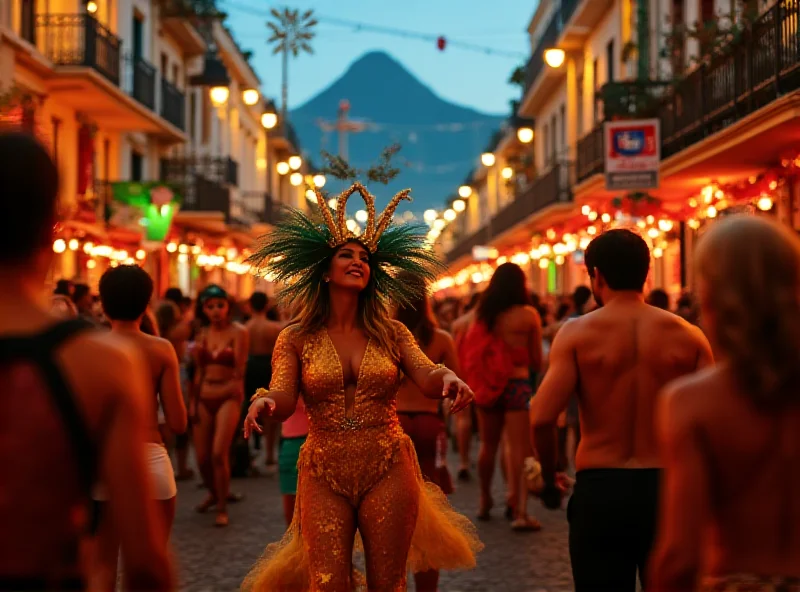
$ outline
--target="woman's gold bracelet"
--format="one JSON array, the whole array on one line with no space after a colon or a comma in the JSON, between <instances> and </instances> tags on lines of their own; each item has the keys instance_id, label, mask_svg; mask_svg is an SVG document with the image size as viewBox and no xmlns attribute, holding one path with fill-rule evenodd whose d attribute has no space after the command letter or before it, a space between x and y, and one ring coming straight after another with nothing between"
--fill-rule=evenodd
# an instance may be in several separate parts
<instances>
[{"instance_id":1,"label":"woman's gold bracelet","mask_svg":"<svg viewBox=\"0 0 800 592\"><path fill-rule=\"evenodd\" d=\"M258 399L262 398L269 397L270 394L268 390L263 388L259 388L253 396L251 397L250 402L252 402Z\"/></svg>"}]
</instances>

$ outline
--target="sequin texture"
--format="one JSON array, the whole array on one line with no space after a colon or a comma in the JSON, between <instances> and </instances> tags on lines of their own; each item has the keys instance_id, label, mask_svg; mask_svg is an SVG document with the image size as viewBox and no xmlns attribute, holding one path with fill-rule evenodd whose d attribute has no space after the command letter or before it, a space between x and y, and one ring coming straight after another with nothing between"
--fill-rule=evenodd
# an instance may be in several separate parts
<instances>
[{"instance_id":1,"label":"sequin texture","mask_svg":"<svg viewBox=\"0 0 800 592\"><path fill-rule=\"evenodd\" d=\"M308 336L291 327L281 333L273 355L273 380L269 390L303 396L309 418L309 435L298 460L299 475L298 494L293 521L282 541L270 546L244 582L243 589L264 592L335 591L360 589L366 582L351 566L357 531L367 556L367 582L370 590L405 590L407 570L472 568L481 545L471 522L451 508L439 488L423 480L412 444L401 428L396 413L396 397L401 375L435 371L436 366L426 357L404 325L394 323L400 365L373 343L369 341L361 365L352 413L346 416L342 369L337 352L325 329Z\"/></svg>"}]
</instances>

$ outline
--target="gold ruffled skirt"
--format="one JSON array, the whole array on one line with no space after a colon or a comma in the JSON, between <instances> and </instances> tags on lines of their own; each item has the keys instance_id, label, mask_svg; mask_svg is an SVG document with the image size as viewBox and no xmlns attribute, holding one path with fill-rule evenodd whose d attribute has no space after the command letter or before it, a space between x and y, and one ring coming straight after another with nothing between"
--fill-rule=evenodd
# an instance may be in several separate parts
<instances>
[{"instance_id":1,"label":"gold ruffled skirt","mask_svg":"<svg viewBox=\"0 0 800 592\"><path fill-rule=\"evenodd\" d=\"M385 447L384 454L359 455L367 466L366 474L383 475L402 454L410 456L419 486L418 512L408 555L407 565L410 572L469 569L476 567L476 556L483 546L471 521L452 507L439 487L423 479L412 441L402 432L388 440L380 437ZM305 592L311 589L309 563L300 524L301 506L305 501L299 493L303 489L299 486L293 519L283 538L279 542L270 544L242 583L242 590L248 592ZM322 464L326 460L340 458L348 445L347 439L335 440L342 450L330 450L330 439L324 446L315 444L315 439L310 438L302 450L298 464L300 481L308 474L325 477L335 492L352 498L352 491L332 467L325 469ZM353 567L351 590L356 591L366 590L365 577ZM354 434L363 446L364 440L372 440L363 434ZM362 548L360 536L356 534L356 551Z\"/></svg>"}]
</instances>

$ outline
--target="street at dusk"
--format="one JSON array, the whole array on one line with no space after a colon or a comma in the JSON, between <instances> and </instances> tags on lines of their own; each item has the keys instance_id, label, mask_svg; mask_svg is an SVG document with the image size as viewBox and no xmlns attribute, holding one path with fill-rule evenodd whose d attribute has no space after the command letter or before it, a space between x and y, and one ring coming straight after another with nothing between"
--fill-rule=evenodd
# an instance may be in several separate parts
<instances>
[{"instance_id":1,"label":"street at dusk","mask_svg":"<svg viewBox=\"0 0 800 592\"><path fill-rule=\"evenodd\" d=\"M207 516L197 514L193 508L203 499L203 492L195 487L195 482L179 483L179 502L173 534L173 542L182 588L190 592L232 591L238 589L244 576L256 560L267 543L278 540L285 531L276 477L261 476L256 478L235 479L232 484L233 491L244 493L244 501L230 507L232 526L226 530L215 529ZM566 592L573 589L568 555L566 514L564 510L551 512L532 504L531 509L542 522L543 530L537 533L512 533L499 508L495 510L492 521L477 523L480 535L486 546L479 556L477 570L443 574L440 589L444 592ZM459 483L451 501L458 510L473 518L476 513L477 484L474 480L465 484ZM503 491L499 486L496 490L497 499L502 499ZM457 466L457 460L452 456L450 466Z\"/></svg>"},{"instance_id":2,"label":"street at dusk","mask_svg":"<svg viewBox=\"0 0 800 592\"><path fill-rule=\"evenodd\" d=\"M0 0L0 406L0 592L800 592L800 0L4 0Z\"/></svg>"}]
</instances>

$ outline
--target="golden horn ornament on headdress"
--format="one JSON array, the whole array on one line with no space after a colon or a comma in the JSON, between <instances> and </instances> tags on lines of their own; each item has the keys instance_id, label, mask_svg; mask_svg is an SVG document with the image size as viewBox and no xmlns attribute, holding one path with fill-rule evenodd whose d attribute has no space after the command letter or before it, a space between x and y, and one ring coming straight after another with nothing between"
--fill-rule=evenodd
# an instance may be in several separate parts
<instances>
[{"instance_id":1,"label":"golden horn ornament on headdress","mask_svg":"<svg viewBox=\"0 0 800 592\"><path fill-rule=\"evenodd\" d=\"M377 247L377 243L383 233L391 223L395 212L401 201L406 200L412 201L409 196L411 189L406 189L397 193L390 201L388 205L378 219L373 235L370 240L369 248L373 250Z\"/></svg>"},{"instance_id":2,"label":"golden horn ornament on headdress","mask_svg":"<svg viewBox=\"0 0 800 592\"><path fill-rule=\"evenodd\" d=\"M317 205L323 218L331 233L331 237L330 242L332 247L339 244L344 240L344 237L337 227L327 202L326 197L320 190L315 188L314 191L317 197Z\"/></svg>"},{"instance_id":3,"label":"golden horn ornament on headdress","mask_svg":"<svg viewBox=\"0 0 800 592\"><path fill-rule=\"evenodd\" d=\"M337 215L336 220L337 225L343 237L354 237L355 235L348 230L346 224L346 205L348 200L353 193L358 192L367 206L371 201L374 205L374 198L361 183L355 182L352 186L340 194L337 199L336 210Z\"/></svg>"}]
</instances>

